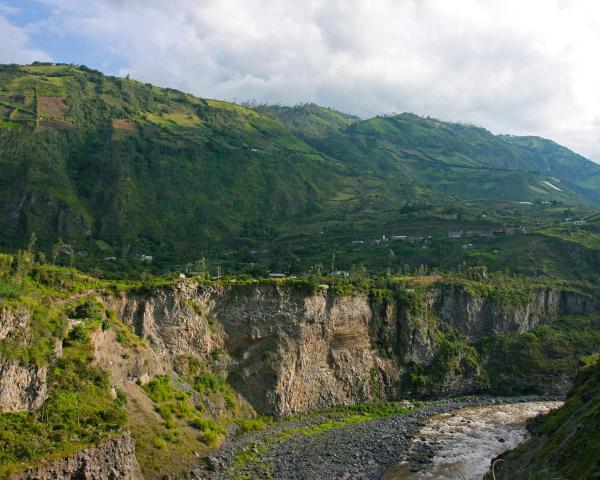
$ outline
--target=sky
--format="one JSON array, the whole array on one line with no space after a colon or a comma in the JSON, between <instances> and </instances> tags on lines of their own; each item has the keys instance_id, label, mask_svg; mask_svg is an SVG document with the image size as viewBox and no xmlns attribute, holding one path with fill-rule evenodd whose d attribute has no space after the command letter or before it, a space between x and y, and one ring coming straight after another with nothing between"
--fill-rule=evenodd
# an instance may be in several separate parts
<instances>
[{"instance_id":1,"label":"sky","mask_svg":"<svg viewBox=\"0 0 600 480\"><path fill-rule=\"evenodd\" d=\"M115 75L128 75L142 81L183 90L203 97L291 105L312 102L364 117L385 113L408 112L483 126L496 133L545 136L600 163L600 2L596 0L184 0L0 0L0 63L29 63L36 60L81 64Z\"/></svg>"}]
</instances>

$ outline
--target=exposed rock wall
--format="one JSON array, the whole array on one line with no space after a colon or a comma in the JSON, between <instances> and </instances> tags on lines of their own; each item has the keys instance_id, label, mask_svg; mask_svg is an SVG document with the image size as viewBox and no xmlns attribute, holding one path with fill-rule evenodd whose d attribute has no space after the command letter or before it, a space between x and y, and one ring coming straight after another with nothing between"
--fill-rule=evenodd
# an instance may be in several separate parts
<instances>
[{"instance_id":1,"label":"exposed rock wall","mask_svg":"<svg viewBox=\"0 0 600 480\"><path fill-rule=\"evenodd\" d=\"M145 385L152 376L166 374L169 370L162 358L151 348L141 345L125 345L119 342L117 332L113 329L95 331L91 338L94 349L95 362L98 367L109 374L112 387L119 387L127 381L138 381Z\"/></svg>"},{"instance_id":2,"label":"exposed rock wall","mask_svg":"<svg viewBox=\"0 0 600 480\"><path fill-rule=\"evenodd\" d=\"M47 366L42 367L23 365L16 361L0 357L0 412L14 412L31 410L41 407L47 396L47 385L46 380ZM15 338L22 338L25 343L32 341L29 334L30 316L28 310L23 308L14 310L4 307L0 309L0 340Z\"/></svg>"},{"instance_id":3,"label":"exposed rock wall","mask_svg":"<svg viewBox=\"0 0 600 480\"><path fill-rule=\"evenodd\" d=\"M9 338L18 334L22 334L27 331L30 321L30 315L28 310L24 308L14 309L4 307L0 307L0 340L4 340L5 338Z\"/></svg>"},{"instance_id":4,"label":"exposed rock wall","mask_svg":"<svg viewBox=\"0 0 600 480\"><path fill-rule=\"evenodd\" d=\"M367 295L337 297L323 292L307 295L293 288L280 288L274 285L227 287L203 287L182 283L178 288L161 291L145 298L138 296L124 296L114 304L123 318L172 366L179 356L190 355L206 357L217 348L227 351L229 379L257 411L282 415L340 404L348 404L391 396L399 376L391 362L378 356L370 340L369 327L372 313Z\"/></svg>"},{"instance_id":5,"label":"exposed rock wall","mask_svg":"<svg viewBox=\"0 0 600 480\"><path fill-rule=\"evenodd\" d=\"M6 362L0 359L0 412L13 412L34 410L41 407L47 396L47 386L46 381L47 367L22 366L17 362Z\"/></svg>"},{"instance_id":6,"label":"exposed rock wall","mask_svg":"<svg viewBox=\"0 0 600 480\"><path fill-rule=\"evenodd\" d=\"M363 295L345 297L319 292L310 296L289 288L283 289L272 286L226 290L218 296L212 311L225 330L225 346L237 360L231 379L245 395L252 396L250 402L257 406L266 398L268 410L279 415L322 408L338 404L349 404L394 396L399 375L392 361L379 355L371 340L369 329L373 314L368 297Z\"/></svg>"},{"instance_id":7,"label":"exposed rock wall","mask_svg":"<svg viewBox=\"0 0 600 480\"><path fill-rule=\"evenodd\" d=\"M437 353L433 329L452 329L472 340L491 334L525 332L544 322L552 322L561 314L587 314L600 311L598 304L586 296L561 290L539 289L524 303L499 302L495 297L481 298L458 286L437 284L420 293L416 303L401 297L376 300L363 294L341 296L322 290L310 294L293 287L271 285L204 286L182 281L178 286L160 290L151 294L125 294L111 302L122 318L158 353L165 365L172 367L180 356L191 355L207 359L217 349L225 352L222 366L230 381L259 412L279 415L371 400L396 398L401 392L401 379L407 364L429 364ZM461 393L473 388L472 378L447 378L439 393Z\"/></svg>"},{"instance_id":8,"label":"exposed rock wall","mask_svg":"<svg viewBox=\"0 0 600 480\"><path fill-rule=\"evenodd\" d=\"M440 323L450 325L460 333L470 338L476 338L486 335L497 333L523 333L529 331L542 323L551 323L563 314L589 314L599 311L599 305L595 300L580 294L564 290L545 288L533 291L525 302L511 303L510 299L504 299L497 297L479 297L471 294L463 288L458 286L442 286L431 291L430 308L434 311Z\"/></svg>"},{"instance_id":9,"label":"exposed rock wall","mask_svg":"<svg viewBox=\"0 0 600 480\"><path fill-rule=\"evenodd\" d=\"M12 480L48 480L52 479L73 480L142 480L141 471L135 456L135 441L128 435L123 435L107 441L95 447L87 448L75 454L37 467L31 468L22 473L14 474L9 478Z\"/></svg>"},{"instance_id":10,"label":"exposed rock wall","mask_svg":"<svg viewBox=\"0 0 600 480\"><path fill-rule=\"evenodd\" d=\"M432 319L438 328L452 328L468 338L475 339L487 334L525 332L544 322L552 322L560 315L568 313L586 314L599 311L598 305L590 298L558 290L544 289L534 292L529 301L522 304L503 303L493 298L478 298L459 286L436 285L419 294L419 308L415 310L406 299L399 298L376 301L366 295L339 296L323 290L310 294L289 286L264 285L205 286L182 281L178 286L160 290L152 294L126 294L111 303L120 315L159 355L167 365L173 366L181 355L191 355L208 358L211 352L220 349L227 353L224 369L233 385L260 412L281 415L344 404L397 397L400 393L400 380L406 365L413 363L426 364L432 361L436 347L431 325ZM471 388L470 379L450 377L443 393L461 393Z\"/></svg>"}]
</instances>

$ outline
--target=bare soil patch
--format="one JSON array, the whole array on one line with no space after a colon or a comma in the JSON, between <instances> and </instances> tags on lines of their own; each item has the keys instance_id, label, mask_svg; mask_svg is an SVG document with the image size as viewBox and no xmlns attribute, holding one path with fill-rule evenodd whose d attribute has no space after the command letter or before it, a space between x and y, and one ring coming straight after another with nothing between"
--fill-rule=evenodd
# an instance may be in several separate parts
<instances>
[{"instance_id":1,"label":"bare soil patch","mask_svg":"<svg viewBox=\"0 0 600 480\"><path fill-rule=\"evenodd\" d=\"M131 120L127 119L115 119L112 121L112 125L114 129L134 131L138 131L138 127L137 123Z\"/></svg>"},{"instance_id":2,"label":"bare soil patch","mask_svg":"<svg viewBox=\"0 0 600 480\"><path fill-rule=\"evenodd\" d=\"M46 120L65 121L64 115L68 110L68 108L64 101L64 97L55 97L39 96L39 108L41 117Z\"/></svg>"}]
</instances>

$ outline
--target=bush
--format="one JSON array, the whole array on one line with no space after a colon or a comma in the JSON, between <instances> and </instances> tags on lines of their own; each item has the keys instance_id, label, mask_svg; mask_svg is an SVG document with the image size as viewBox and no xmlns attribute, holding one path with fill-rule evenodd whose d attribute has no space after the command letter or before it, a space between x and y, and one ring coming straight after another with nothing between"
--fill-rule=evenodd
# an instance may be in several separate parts
<instances>
[{"instance_id":1,"label":"bush","mask_svg":"<svg viewBox=\"0 0 600 480\"><path fill-rule=\"evenodd\" d=\"M166 375L164 376L155 376L148 384L143 386L143 388L147 395L156 403L164 402L165 401L175 399L176 392L172 385L170 377Z\"/></svg>"},{"instance_id":2,"label":"bush","mask_svg":"<svg viewBox=\"0 0 600 480\"><path fill-rule=\"evenodd\" d=\"M152 441L153 444L156 448L161 449L165 448L167 447L167 443L164 439L159 437L155 437Z\"/></svg>"},{"instance_id":3,"label":"bush","mask_svg":"<svg viewBox=\"0 0 600 480\"><path fill-rule=\"evenodd\" d=\"M12 281L4 279L0 279L0 298L17 299L21 297L23 293L23 288L19 285Z\"/></svg>"},{"instance_id":4,"label":"bush","mask_svg":"<svg viewBox=\"0 0 600 480\"><path fill-rule=\"evenodd\" d=\"M96 320L100 319L103 310L100 304L94 300L90 299L86 299L85 301L75 307L70 313L71 318L84 320L85 319Z\"/></svg>"},{"instance_id":5,"label":"bush","mask_svg":"<svg viewBox=\"0 0 600 480\"><path fill-rule=\"evenodd\" d=\"M208 447L215 448L219 446L221 442L222 438L222 434L220 434L220 433L210 430L203 432L202 440Z\"/></svg>"},{"instance_id":6,"label":"bush","mask_svg":"<svg viewBox=\"0 0 600 480\"><path fill-rule=\"evenodd\" d=\"M194 387L201 393L205 394L212 393L220 393L223 397L228 408L233 409L236 407L237 403L234 391L232 389L225 379L211 372L208 372L197 377L194 383Z\"/></svg>"},{"instance_id":7,"label":"bush","mask_svg":"<svg viewBox=\"0 0 600 480\"><path fill-rule=\"evenodd\" d=\"M271 419L267 419L259 417L257 418L246 418L237 420L236 423L238 425L240 434L264 430L271 421Z\"/></svg>"}]
</instances>

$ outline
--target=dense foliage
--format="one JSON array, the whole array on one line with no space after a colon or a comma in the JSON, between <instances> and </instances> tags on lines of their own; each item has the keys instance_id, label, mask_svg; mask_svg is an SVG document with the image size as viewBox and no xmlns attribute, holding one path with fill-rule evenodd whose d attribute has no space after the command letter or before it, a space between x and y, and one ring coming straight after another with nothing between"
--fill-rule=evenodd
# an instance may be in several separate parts
<instances>
[{"instance_id":1,"label":"dense foliage","mask_svg":"<svg viewBox=\"0 0 600 480\"><path fill-rule=\"evenodd\" d=\"M450 271L462 266L485 265L492 270L559 276L593 276L599 262L597 237L585 229L560 223L589 214L599 203L600 167L553 142L533 137L495 136L481 128L403 114L363 120L311 104L297 107L245 106L199 98L171 89L164 89L70 65L37 64L0 66L0 247L13 250L24 246L33 232L53 263L78 266L97 275L138 277L145 272L161 273L176 270L261 274L268 272L301 273L320 263L335 272L363 264L372 272L407 272L422 268ZM489 232L513 225L526 225L529 235L496 235L453 241L446 236L450 230ZM384 237L403 236L404 240L379 242Z\"/></svg>"},{"instance_id":2,"label":"dense foliage","mask_svg":"<svg viewBox=\"0 0 600 480\"><path fill-rule=\"evenodd\" d=\"M559 409L549 413L546 417L538 421L532 438L517 448L502 456L502 462L497 463L497 479L532 479L561 478L596 479L600 470L600 432L598 428L600 424L600 363L597 354L591 364L583 367L564 405Z\"/></svg>"}]
</instances>

